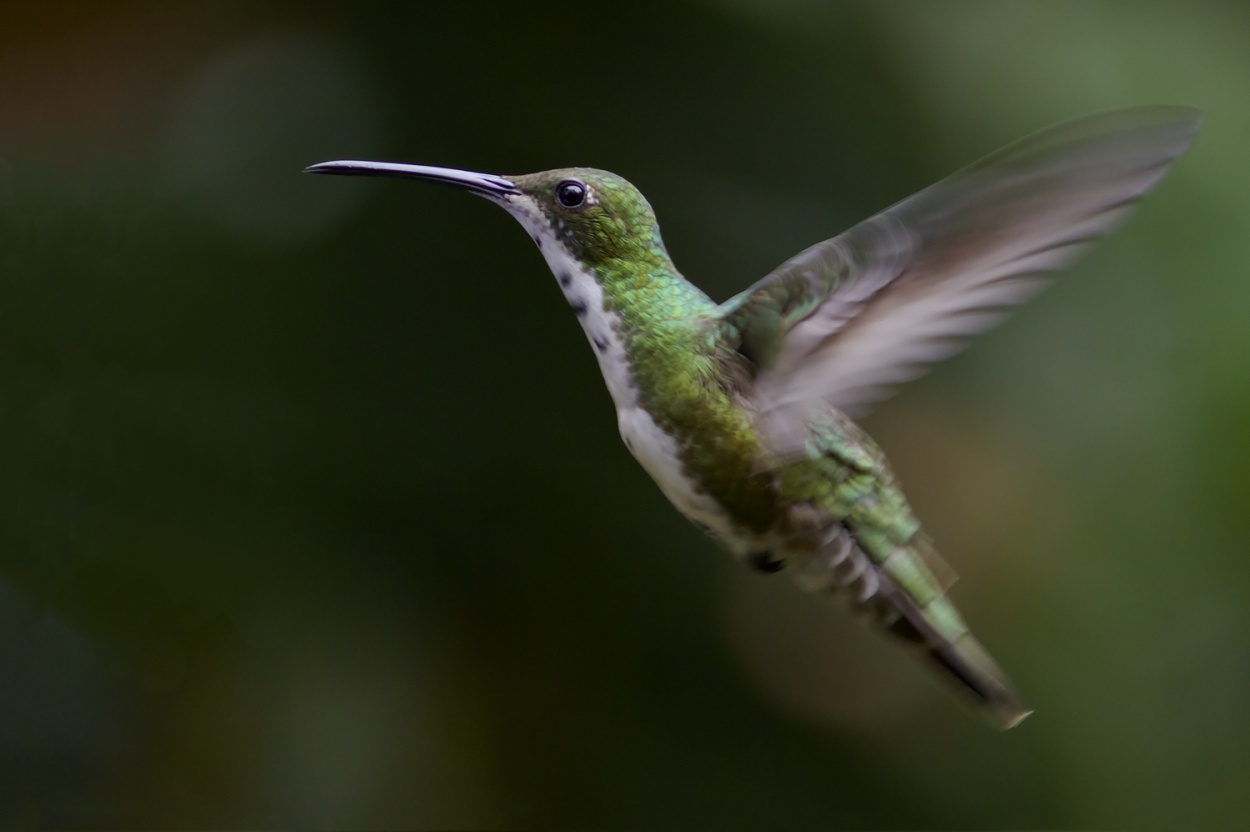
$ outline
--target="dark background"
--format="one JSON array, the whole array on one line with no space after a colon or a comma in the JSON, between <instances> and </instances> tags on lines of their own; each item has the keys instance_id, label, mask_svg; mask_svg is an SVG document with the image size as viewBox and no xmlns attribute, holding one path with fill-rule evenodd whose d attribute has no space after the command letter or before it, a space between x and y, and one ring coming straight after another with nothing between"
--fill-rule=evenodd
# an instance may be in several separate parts
<instances>
[{"instance_id":1,"label":"dark background","mask_svg":"<svg viewBox=\"0 0 1250 832\"><path fill-rule=\"evenodd\" d=\"M1250 823L1250 558L1250 233L1250 8L1239 2L828 3L822 0L593 3L5 2L0 24L0 827L1243 828ZM1024 133L1093 111L1149 103L1193 104L1208 115L1196 145L1126 226L1010 322L885 405L865 423L891 456L925 526L962 578L953 596L1038 713L1005 735L961 710L904 654L779 578L751 576L675 513L622 446L594 359L534 246L502 211L464 194L417 183L304 178L302 166L331 158L381 158L516 173L575 164L627 175L655 204L676 263L720 300L795 253Z\"/></svg>"}]
</instances>

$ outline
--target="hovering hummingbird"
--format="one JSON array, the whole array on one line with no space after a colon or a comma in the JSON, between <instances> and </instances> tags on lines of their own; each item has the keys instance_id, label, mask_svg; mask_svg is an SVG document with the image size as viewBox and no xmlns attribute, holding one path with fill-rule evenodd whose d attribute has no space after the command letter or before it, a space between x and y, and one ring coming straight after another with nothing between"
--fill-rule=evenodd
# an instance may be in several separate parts
<instances>
[{"instance_id":1,"label":"hovering hummingbird","mask_svg":"<svg viewBox=\"0 0 1250 832\"><path fill-rule=\"evenodd\" d=\"M946 596L952 572L936 557L878 446L850 419L934 362L946 358L1042 287L1048 273L1071 263L1089 244L1115 227L1188 146L1201 119L1194 109L1162 107L1108 113L1061 125L1013 144L789 260L745 291L718 305L679 273L666 251L653 210L642 194L622 177L598 169L571 168L507 177L431 166L362 161L331 161L308 167L311 173L418 178L457 186L499 204L521 223L541 252L590 341L615 406L624 443L678 510L758 571L790 570L803 589L838 597L917 649L1000 728L1011 728L1031 712Z\"/></svg>"}]
</instances>

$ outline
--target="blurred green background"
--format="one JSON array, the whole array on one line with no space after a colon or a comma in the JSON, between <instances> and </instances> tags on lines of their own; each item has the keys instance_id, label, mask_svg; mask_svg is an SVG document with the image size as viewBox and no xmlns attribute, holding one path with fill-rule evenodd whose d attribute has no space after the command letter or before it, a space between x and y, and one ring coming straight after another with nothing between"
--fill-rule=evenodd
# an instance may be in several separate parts
<instances>
[{"instance_id":1,"label":"blurred green background","mask_svg":"<svg viewBox=\"0 0 1250 832\"><path fill-rule=\"evenodd\" d=\"M1240 2L826 2L822 0L599 3L5 2L0 24L0 827L1245 828L1250 824L1250 361L1250 7ZM1038 712L1017 730L998 735L954 704L907 655L779 578L750 575L675 513L620 443L594 359L534 246L503 212L468 195L415 183L305 178L302 166L332 158L381 158L513 173L579 164L627 175L655 204L677 265L719 300L795 253L1024 133L1089 112L1154 102L1200 106L1208 118L1195 146L1125 227L1011 321L883 406L865 424L890 454L920 517L962 579L953 596Z\"/></svg>"}]
</instances>

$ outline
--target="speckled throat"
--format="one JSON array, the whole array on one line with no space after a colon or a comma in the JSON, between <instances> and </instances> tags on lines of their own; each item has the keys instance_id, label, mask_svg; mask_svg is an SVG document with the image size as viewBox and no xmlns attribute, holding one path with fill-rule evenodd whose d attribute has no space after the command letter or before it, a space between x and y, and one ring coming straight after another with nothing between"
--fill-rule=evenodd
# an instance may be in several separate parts
<instances>
[{"instance_id":1,"label":"speckled throat","mask_svg":"<svg viewBox=\"0 0 1250 832\"><path fill-rule=\"evenodd\" d=\"M742 554L756 550L776 522L779 510L769 474L761 472L759 441L745 406L746 372L737 353L721 344L717 305L674 269L655 227L644 246L634 247L629 256L596 263L582 260L581 236L531 198L521 195L497 200L518 220L537 245L587 335L617 409L619 429L626 446L679 510Z\"/></svg>"}]
</instances>

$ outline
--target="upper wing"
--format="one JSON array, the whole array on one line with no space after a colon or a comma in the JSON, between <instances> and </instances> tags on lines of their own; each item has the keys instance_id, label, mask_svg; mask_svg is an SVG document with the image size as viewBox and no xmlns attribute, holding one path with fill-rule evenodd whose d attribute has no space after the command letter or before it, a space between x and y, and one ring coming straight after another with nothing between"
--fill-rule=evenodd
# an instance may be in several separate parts
<instances>
[{"instance_id":1,"label":"upper wing","mask_svg":"<svg viewBox=\"0 0 1250 832\"><path fill-rule=\"evenodd\" d=\"M893 387L922 373L925 365L956 353L968 338L991 326L1045 284L1046 273L1067 265L1091 243L1115 227L1190 143L1201 119L1197 110L1163 107L1120 111L1079 120L1036 134L993 154L829 240L803 251L723 307L723 322L740 340L740 351L755 365L760 412L775 419L795 405L820 399L853 416L890 393Z\"/></svg>"}]
</instances>

